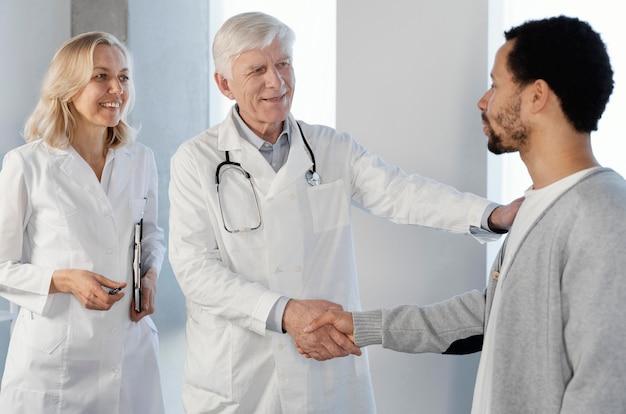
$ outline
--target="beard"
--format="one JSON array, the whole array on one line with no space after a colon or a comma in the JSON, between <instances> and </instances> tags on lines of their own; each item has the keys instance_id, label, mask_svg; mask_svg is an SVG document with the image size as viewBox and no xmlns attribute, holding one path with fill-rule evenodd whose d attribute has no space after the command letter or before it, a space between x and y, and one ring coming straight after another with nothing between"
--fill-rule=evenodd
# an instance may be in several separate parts
<instances>
[{"instance_id":1,"label":"beard","mask_svg":"<svg viewBox=\"0 0 626 414\"><path fill-rule=\"evenodd\" d=\"M487 146L489 151L496 155L506 153L517 152L522 145L526 142L529 134L529 127L521 122L520 118L521 100L519 97L516 101L512 102L495 115L494 122L503 129L503 133L497 133L492 126L491 120L487 116L485 112L481 112L481 117L487 128L486 133L488 140Z\"/></svg>"}]
</instances>

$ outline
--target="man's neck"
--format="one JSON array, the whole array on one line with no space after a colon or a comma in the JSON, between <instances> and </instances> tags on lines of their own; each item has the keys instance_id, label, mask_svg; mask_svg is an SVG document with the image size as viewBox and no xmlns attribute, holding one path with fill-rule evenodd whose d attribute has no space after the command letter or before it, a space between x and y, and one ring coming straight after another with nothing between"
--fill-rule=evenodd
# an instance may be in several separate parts
<instances>
[{"instance_id":1,"label":"man's neck","mask_svg":"<svg viewBox=\"0 0 626 414\"><path fill-rule=\"evenodd\" d=\"M569 136L543 137L541 141L537 140L524 151L520 151L520 155L528 170L533 182L533 189L540 189L577 172L600 165L593 155L589 134L576 133Z\"/></svg>"}]
</instances>

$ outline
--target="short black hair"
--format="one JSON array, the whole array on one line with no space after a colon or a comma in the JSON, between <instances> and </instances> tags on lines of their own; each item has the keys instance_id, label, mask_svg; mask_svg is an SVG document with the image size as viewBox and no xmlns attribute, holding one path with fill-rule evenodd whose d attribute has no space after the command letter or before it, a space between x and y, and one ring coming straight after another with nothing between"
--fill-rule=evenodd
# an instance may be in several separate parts
<instances>
[{"instance_id":1,"label":"short black hair","mask_svg":"<svg viewBox=\"0 0 626 414\"><path fill-rule=\"evenodd\" d=\"M508 57L508 67L518 85L526 85L539 79L545 80L560 100L562 111L578 132L595 131L613 90L613 72L605 45L600 36L588 23L572 17L560 16L538 20L528 21L503 33L507 41L515 41Z\"/></svg>"}]
</instances>

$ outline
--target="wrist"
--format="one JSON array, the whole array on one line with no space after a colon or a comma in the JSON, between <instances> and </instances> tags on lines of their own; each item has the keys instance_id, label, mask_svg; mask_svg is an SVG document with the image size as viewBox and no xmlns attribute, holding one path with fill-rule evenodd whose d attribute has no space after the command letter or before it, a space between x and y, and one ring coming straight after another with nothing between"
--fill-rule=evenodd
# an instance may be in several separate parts
<instances>
[{"instance_id":1,"label":"wrist","mask_svg":"<svg viewBox=\"0 0 626 414\"><path fill-rule=\"evenodd\" d=\"M490 231L497 234L504 234L508 232L508 229L506 229L498 228L493 222L492 218L493 214L496 214L496 209L494 209L494 210L489 216L487 220L487 224L489 228Z\"/></svg>"}]
</instances>

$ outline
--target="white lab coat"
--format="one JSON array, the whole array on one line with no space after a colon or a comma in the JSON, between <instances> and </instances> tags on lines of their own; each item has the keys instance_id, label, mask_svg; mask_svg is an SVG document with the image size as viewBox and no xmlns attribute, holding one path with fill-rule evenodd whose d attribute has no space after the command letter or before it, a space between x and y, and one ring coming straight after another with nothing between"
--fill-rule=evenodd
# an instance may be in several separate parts
<instances>
[{"instance_id":1,"label":"white lab coat","mask_svg":"<svg viewBox=\"0 0 626 414\"><path fill-rule=\"evenodd\" d=\"M481 217L490 202L472 194L461 194L454 189L416 175L408 175L369 153L349 136L327 127L301 124L305 136L313 150L322 184L313 188L306 182L305 174L312 164L293 117L289 117L291 136L290 152L286 164L276 173L256 148L240 137L230 114L225 121L181 145L171 162L170 205L170 261L187 301L187 343L183 398L187 414L204 413L373 413L375 409L367 357L347 357L321 362L299 356L290 335L266 331L266 320L276 300L282 295L299 299L325 299L341 304L348 310L360 310L356 267L351 227L351 203L398 223L422 225L468 234L471 226L480 227ZM231 161L239 162L250 174L259 198L263 226L251 232L231 234L224 229L216 192L215 168L225 159L224 150L229 150ZM240 210L245 214L250 212L250 205L241 205Z\"/></svg>"},{"instance_id":2,"label":"white lab coat","mask_svg":"<svg viewBox=\"0 0 626 414\"><path fill-rule=\"evenodd\" d=\"M129 313L132 292L131 254L133 224L139 220L144 209L144 266L160 268L164 254L163 232L157 225L157 174L153 153L143 145L136 144L109 151L106 162L114 162L108 195L89 166L72 147L65 149L52 148L40 140L10 151L5 157L0 177L0 295L21 307L12 334L0 394L0 411L7 414L72 413L108 414L163 413L158 364L158 344L156 328L148 316L137 323L130 322ZM86 310L73 295L64 293L48 294L52 272L64 268L86 269L127 284L124 298L107 311Z\"/></svg>"}]
</instances>

